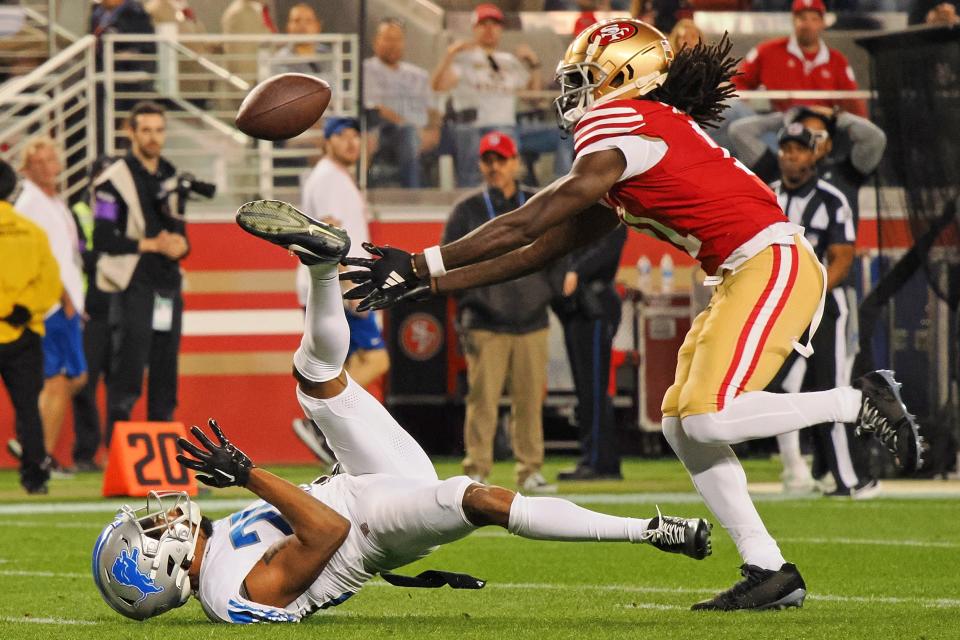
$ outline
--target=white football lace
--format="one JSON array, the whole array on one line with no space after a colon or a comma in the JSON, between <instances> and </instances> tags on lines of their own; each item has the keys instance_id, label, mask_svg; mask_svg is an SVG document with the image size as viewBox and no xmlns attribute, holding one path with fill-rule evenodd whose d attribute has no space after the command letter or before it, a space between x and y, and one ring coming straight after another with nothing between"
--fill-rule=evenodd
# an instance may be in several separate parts
<instances>
[{"instance_id":1,"label":"white football lace","mask_svg":"<svg viewBox=\"0 0 960 640\"><path fill-rule=\"evenodd\" d=\"M658 527L655 529L648 529L641 535L641 539L649 542L653 544L674 545L684 544L686 537L686 523L682 520L667 516L663 516L658 506L656 506L658 517Z\"/></svg>"}]
</instances>

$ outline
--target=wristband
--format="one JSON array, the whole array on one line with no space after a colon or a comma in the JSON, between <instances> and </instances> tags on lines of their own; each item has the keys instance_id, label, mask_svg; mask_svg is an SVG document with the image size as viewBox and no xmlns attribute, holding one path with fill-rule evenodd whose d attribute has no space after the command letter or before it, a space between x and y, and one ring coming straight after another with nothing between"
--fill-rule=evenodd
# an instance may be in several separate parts
<instances>
[{"instance_id":1,"label":"wristband","mask_svg":"<svg viewBox=\"0 0 960 640\"><path fill-rule=\"evenodd\" d=\"M423 254L427 264L430 276L436 278L443 276L447 273L442 259L440 247L437 244L424 250Z\"/></svg>"}]
</instances>

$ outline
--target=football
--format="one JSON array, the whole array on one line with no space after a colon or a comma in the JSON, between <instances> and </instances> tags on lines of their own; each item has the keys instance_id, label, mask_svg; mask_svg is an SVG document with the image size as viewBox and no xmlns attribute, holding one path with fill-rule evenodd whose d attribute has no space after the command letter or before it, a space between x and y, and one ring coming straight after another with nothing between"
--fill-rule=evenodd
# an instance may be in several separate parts
<instances>
[{"instance_id":1,"label":"football","mask_svg":"<svg viewBox=\"0 0 960 640\"><path fill-rule=\"evenodd\" d=\"M297 73L286 73L269 78L253 88L243 101L238 110L235 122L240 130L251 137L272 141L288 139L301 134L319 120L331 100L331 89L326 81L309 75Z\"/></svg>"}]
</instances>

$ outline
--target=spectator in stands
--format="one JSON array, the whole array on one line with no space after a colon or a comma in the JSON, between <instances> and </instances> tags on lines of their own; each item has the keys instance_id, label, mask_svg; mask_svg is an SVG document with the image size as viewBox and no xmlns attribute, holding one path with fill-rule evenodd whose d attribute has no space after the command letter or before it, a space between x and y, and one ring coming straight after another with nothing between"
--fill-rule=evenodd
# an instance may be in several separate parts
<instances>
[{"instance_id":1,"label":"spectator in stands","mask_svg":"<svg viewBox=\"0 0 960 640\"><path fill-rule=\"evenodd\" d=\"M44 316L60 297L62 289L57 264L45 234L41 228L14 210L10 201L16 188L17 178L11 166L0 159L0 252L4 265L0 272L0 375L6 387L16 415L15 425L20 457L20 483L28 494L46 494L49 475L49 463L44 445L43 430L39 407L39 397L43 383L43 353L41 340L45 330Z\"/></svg>"},{"instance_id":2,"label":"spectator in stands","mask_svg":"<svg viewBox=\"0 0 960 640\"><path fill-rule=\"evenodd\" d=\"M794 33L790 36L767 41L750 50L741 65L740 74L734 77L734 82L739 90L746 90L762 88L770 90L854 90L858 88L852 69L843 54L827 46L820 36L825 28L824 15L826 10L823 0L794 0L792 6ZM795 105L809 105L836 106L860 116L867 117L867 108L864 100L790 100L772 100L775 110L784 111Z\"/></svg>"},{"instance_id":3,"label":"spectator in stands","mask_svg":"<svg viewBox=\"0 0 960 640\"><path fill-rule=\"evenodd\" d=\"M283 46L276 54L274 68L278 73L301 73L318 76L323 76L330 73L333 67L332 60L322 60L317 58L330 53L330 46L324 43L304 42L299 42ZM291 7L288 13L285 32L289 35L304 36L317 35L322 33L322 22L315 12L314 8L305 2L301 2Z\"/></svg>"},{"instance_id":4,"label":"spectator in stands","mask_svg":"<svg viewBox=\"0 0 960 640\"><path fill-rule=\"evenodd\" d=\"M957 10L958 0L913 0L909 8L908 25L925 24L951 26L958 23Z\"/></svg>"},{"instance_id":5,"label":"spectator in stands","mask_svg":"<svg viewBox=\"0 0 960 640\"><path fill-rule=\"evenodd\" d=\"M114 422L130 419L132 409L141 396L145 368L149 370L147 420L170 421L177 404L178 358L183 313L182 278L179 262L189 252L185 221L174 208L171 196L176 192L176 170L162 155L166 134L166 116L162 106L151 102L142 102L135 105L128 120L127 132L131 145L130 152L105 169L94 183L95 245L102 253L97 262L96 284L102 291L118 294L114 302L117 324L110 375L107 381L107 418L106 441L109 446Z\"/></svg>"},{"instance_id":6,"label":"spectator in stands","mask_svg":"<svg viewBox=\"0 0 960 640\"><path fill-rule=\"evenodd\" d=\"M270 17L268 6L254 0L233 0L224 12L221 18L222 32L227 35L269 35L277 32ZM260 45L252 38L249 42L232 42L223 44L224 53L228 56L223 65L233 73L240 75L249 81L256 79L258 67L257 54Z\"/></svg>"},{"instance_id":7,"label":"spectator in stands","mask_svg":"<svg viewBox=\"0 0 960 640\"><path fill-rule=\"evenodd\" d=\"M539 272L505 283L473 289L458 295L458 319L462 347L466 358L469 389L466 400L464 474L482 483L491 471L500 397L508 378L510 383L512 444L516 460L516 482L522 490L531 492L555 490L540 473L544 457L542 411L547 379L548 345L548 304L553 295L548 273ZM505 134L494 131L485 135L479 144L480 168L485 183L482 191L470 195L456 205L445 226L442 242L446 244L465 236L488 221L523 204L534 193L518 184L520 166L515 141Z\"/></svg>"},{"instance_id":8,"label":"spectator in stands","mask_svg":"<svg viewBox=\"0 0 960 640\"><path fill-rule=\"evenodd\" d=\"M509 133L516 133L520 140L520 153L555 152L557 174L565 173L572 161L572 155L561 141L558 131L552 122L545 127L517 124L517 91L541 89L540 60L529 46L522 44L517 47L514 54L498 50L503 32L504 14L494 4L479 4L473 12L473 38L452 43L433 72L432 87L437 92L451 92L453 131L458 186L472 186L480 183L480 174L477 168L476 157L480 136L494 129Z\"/></svg>"},{"instance_id":9,"label":"spectator in stands","mask_svg":"<svg viewBox=\"0 0 960 640\"><path fill-rule=\"evenodd\" d=\"M563 325L565 344L577 395L576 421L580 439L581 455L575 469L559 472L558 480L621 479L620 452L613 405L609 392L609 379L613 340L621 319L622 301L615 287L615 278L619 267L621 253L627 237L627 226L622 225L596 242L565 257L562 262L565 271L561 296L552 306Z\"/></svg>"},{"instance_id":10,"label":"spectator in stands","mask_svg":"<svg viewBox=\"0 0 960 640\"><path fill-rule=\"evenodd\" d=\"M374 55L364 61L364 92L366 107L372 113L375 124L371 129L377 139L372 156L371 171L375 173L377 166L384 161L399 168L401 185L410 188L420 188L420 153L435 147L439 140L439 115L433 107L434 100L427 71L403 60L405 45L405 33L403 23L391 17L380 21L373 43Z\"/></svg>"},{"instance_id":11,"label":"spectator in stands","mask_svg":"<svg viewBox=\"0 0 960 640\"><path fill-rule=\"evenodd\" d=\"M63 290L59 302L50 309L45 319L45 332L42 344L44 355L44 384L39 399L46 451L51 452L51 474L55 477L70 476L69 472L52 454L59 439L67 408L72 398L87 382L87 367L83 346L84 288L78 229L74 217L59 194L59 182L63 168L57 144L48 136L38 136L27 140L24 146L20 170L24 177L22 190L14 205L16 209L44 230L57 263Z\"/></svg>"},{"instance_id":12,"label":"spectator in stands","mask_svg":"<svg viewBox=\"0 0 960 640\"><path fill-rule=\"evenodd\" d=\"M838 112L828 107L811 106L794 108L783 114L777 112L740 119L730 125L729 133L736 156L766 182L772 182L780 173L778 157L766 144L765 138L776 133L779 129L793 122L799 122L812 131L817 138L815 153L819 176L842 191L853 211L855 224L858 219L859 190L882 160L887 138L881 129L865 118L846 112Z\"/></svg>"},{"instance_id":13,"label":"spectator in stands","mask_svg":"<svg viewBox=\"0 0 960 640\"><path fill-rule=\"evenodd\" d=\"M344 228L351 238L350 257L369 257L363 246L370 241L368 206L357 186L353 174L360 155L360 142L359 124L355 118L332 116L325 120L326 154L312 170L304 185L301 210L310 217ZM347 321L350 329L350 345L345 367L350 376L360 385L368 388L379 381L389 371L390 361L376 313L355 311L359 301L350 301L346 310ZM329 464L323 434L311 419L299 418L293 421L294 431L318 458ZM309 270L300 264L297 274L297 290L301 306L306 307L310 279Z\"/></svg>"}]
</instances>

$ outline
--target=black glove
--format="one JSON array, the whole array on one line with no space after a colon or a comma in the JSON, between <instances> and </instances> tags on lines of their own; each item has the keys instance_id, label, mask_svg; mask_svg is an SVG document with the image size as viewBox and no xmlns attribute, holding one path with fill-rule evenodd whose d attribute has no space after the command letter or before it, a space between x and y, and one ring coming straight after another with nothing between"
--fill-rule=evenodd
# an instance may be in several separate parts
<instances>
[{"instance_id":1,"label":"black glove","mask_svg":"<svg viewBox=\"0 0 960 640\"><path fill-rule=\"evenodd\" d=\"M410 288L394 287L382 291L378 289L362 300L356 309L361 312L369 310L374 311L383 309L392 306L398 302L407 300L412 301L419 301L427 299L431 294L431 289L430 285L426 283L412 285Z\"/></svg>"},{"instance_id":2,"label":"black glove","mask_svg":"<svg viewBox=\"0 0 960 640\"><path fill-rule=\"evenodd\" d=\"M192 426L191 433L208 451L203 450L184 438L178 438L178 444L182 450L190 454L193 458L178 453L177 459L184 467L205 473L205 475L197 475L197 479L206 484L215 487L244 486L248 483L250 472L255 466L249 458L226 438L215 420L210 418L208 424L220 442L220 447L213 443L198 426Z\"/></svg>"},{"instance_id":3,"label":"black glove","mask_svg":"<svg viewBox=\"0 0 960 640\"><path fill-rule=\"evenodd\" d=\"M353 300L366 298L372 294L396 288L404 292L421 284L419 278L414 274L410 252L386 246L381 247L368 243L363 243L362 247L377 258L366 258L346 257L340 263L349 266L364 267L366 271L358 270L345 272L340 275L341 281L352 281L360 284L344 294L344 299Z\"/></svg>"},{"instance_id":4,"label":"black glove","mask_svg":"<svg viewBox=\"0 0 960 640\"><path fill-rule=\"evenodd\" d=\"M18 328L25 326L31 319L32 315L29 309L23 305L15 304L11 313L0 320Z\"/></svg>"}]
</instances>

